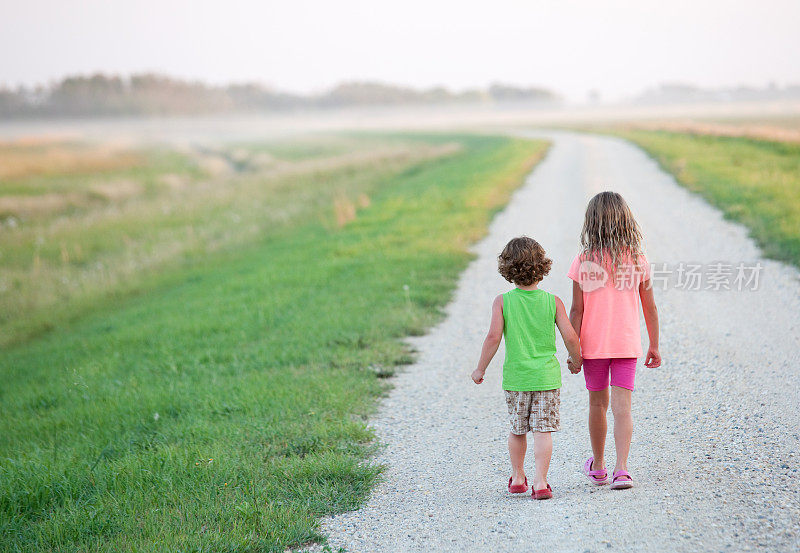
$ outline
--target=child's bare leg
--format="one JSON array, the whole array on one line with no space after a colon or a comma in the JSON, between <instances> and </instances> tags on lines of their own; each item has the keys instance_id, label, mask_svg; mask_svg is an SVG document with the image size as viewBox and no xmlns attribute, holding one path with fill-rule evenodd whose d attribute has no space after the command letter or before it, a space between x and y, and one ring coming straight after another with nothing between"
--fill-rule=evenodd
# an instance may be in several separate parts
<instances>
[{"instance_id":1,"label":"child's bare leg","mask_svg":"<svg viewBox=\"0 0 800 553\"><path fill-rule=\"evenodd\" d=\"M614 434L616 449L616 459L615 472L621 470L627 470L627 461L630 449L633 429L632 416L631 409L632 397L631 391L625 388L613 386L611 393L611 406L614 417Z\"/></svg>"},{"instance_id":2,"label":"child's bare leg","mask_svg":"<svg viewBox=\"0 0 800 553\"><path fill-rule=\"evenodd\" d=\"M553 443L551 433L549 432L534 432L534 445L535 467L534 489L539 490L543 489L547 487L547 475L551 459Z\"/></svg>"},{"instance_id":3,"label":"child's bare leg","mask_svg":"<svg viewBox=\"0 0 800 553\"><path fill-rule=\"evenodd\" d=\"M590 440L594 459L592 470L600 470L605 467L604 457L604 453L607 430L607 422L606 415L609 404L609 389L595 391L589 391L589 416L588 423L590 436Z\"/></svg>"},{"instance_id":4,"label":"child's bare leg","mask_svg":"<svg viewBox=\"0 0 800 553\"><path fill-rule=\"evenodd\" d=\"M509 433L508 446L512 468L512 485L525 484L524 462L527 446L526 434L520 435Z\"/></svg>"}]
</instances>

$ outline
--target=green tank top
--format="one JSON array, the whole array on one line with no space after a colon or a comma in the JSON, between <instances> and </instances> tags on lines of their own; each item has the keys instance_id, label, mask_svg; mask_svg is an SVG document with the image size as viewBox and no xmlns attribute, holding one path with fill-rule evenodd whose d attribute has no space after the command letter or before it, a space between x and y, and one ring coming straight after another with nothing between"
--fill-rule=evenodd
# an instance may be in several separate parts
<instances>
[{"instance_id":1,"label":"green tank top","mask_svg":"<svg viewBox=\"0 0 800 553\"><path fill-rule=\"evenodd\" d=\"M503 294L503 306L505 350L505 360L503 366L503 389L514 391L532 391L556 389L562 387L560 365L555 356L556 351L555 336L555 296L543 290L523 290L516 288Z\"/></svg>"}]
</instances>

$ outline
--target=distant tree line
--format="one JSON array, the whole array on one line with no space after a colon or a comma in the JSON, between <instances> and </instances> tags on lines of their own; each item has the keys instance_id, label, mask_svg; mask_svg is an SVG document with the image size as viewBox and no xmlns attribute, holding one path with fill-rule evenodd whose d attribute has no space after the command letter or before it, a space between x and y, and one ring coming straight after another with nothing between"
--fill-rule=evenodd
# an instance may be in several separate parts
<instances>
[{"instance_id":1,"label":"distant tree line","mask_svg":"<svg viewBox=\"0 0 800 553\"><path fill-rule=\"evenodd\" d=\"M762 88L744 86L710 89L682 83L666 83L645 91L634 99L634 103L646 105L655 105L689 103L737 102L758 101L793 100L800 99L800 85L789 85L781 88L773 82Z\"/></svg>"},{"instance_id":2,"label":"distant tree line","mask_svg":"<svg viewBox=\"0 0 800 553\"><path fill-rule=\"evenodd\" d=\"M196 81L188 81L157 74L145 73L125 77L101 74L86 76L69 76L49 86L23 87L12 89L0 87L0 119L107 116L140 116L187 115L234 112L279 111L362 106L495 102L509 102L553 104L561 101L559 96L547 89L531 87L527 88L495 84L486 89L476 89L457 93L441 87L422 90L373 82L346 82L318 95L304 95L281 92L253 83L212 86Z\"/></svg>"}]
</instances>

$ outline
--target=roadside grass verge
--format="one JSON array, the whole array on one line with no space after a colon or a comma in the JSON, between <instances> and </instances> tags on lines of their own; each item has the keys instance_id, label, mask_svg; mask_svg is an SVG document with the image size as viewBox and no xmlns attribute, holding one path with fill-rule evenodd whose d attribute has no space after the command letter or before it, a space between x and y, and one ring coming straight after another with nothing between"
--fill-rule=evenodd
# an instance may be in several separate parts
<instances>
[{"instance_id":1,"label":"roadside grass verge","mask_svg":"<svg viewBox=\"0 0 800 553\"><path fill-rule=\"evenodd\" d=\"M386 137L358 138L314 136L292 141L196 147L179 151L163 149L128 150L99 145L73 144L0 144L0 184L0 348L58 326L110 296L118 297L141 290L143 281L167 268L252 240L338 202L345 218L351 215L351 198L363 204L370 202L365 191L375 183L425 161L452 154L454 145ZM50 163L62 168L61 172L43 171Z\"/></svg>"},{"instance_id":2,"label":"roadside grass verge","mask_svg":"<svg viewBox=\"0 0 800 553\"><path fill-rule=\"evenodd\" d=\"M748 226L753 237L767 256L800 266L800 144L758 140L749 138L638 130L615 130L611 133L638 144L651 155L682 184L717 207L730 219Z\"/></svg>"},{"instance_id":3,"label":"roadside grass verge","mask_svg":"<svg viewBox=\"0 0 800 553\"><path fill-rule=\"evenodd\" d=\"M400 338L424 332L438 318L470 256L465 248L485 233L488 222L547 149L545 143L501 137L457 136L416 136L407 140L435 146L457 142L461 149L444 157L412 161L396 171L372 173L360 182L356 168L338 191L282 224L266 228L261 236L196 258L192 264L165 269L147 285L148 293L107 300L66 327L0 350L0 551L283 551L288 547L324 539L318 532L318 517L358 507L378 477L381 469L367 460L375 445L365 421L395 368L414 359ZM350 179L362 184L345 188ZM312 195L326 188L319 182Z\"/></svg>"}]
</instances>

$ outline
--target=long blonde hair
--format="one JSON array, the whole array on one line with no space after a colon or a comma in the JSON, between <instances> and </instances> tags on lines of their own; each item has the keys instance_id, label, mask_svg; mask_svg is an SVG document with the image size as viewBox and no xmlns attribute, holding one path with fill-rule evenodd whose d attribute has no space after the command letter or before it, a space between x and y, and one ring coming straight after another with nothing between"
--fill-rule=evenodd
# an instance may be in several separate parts
<instances>
[{"instance_id":1,"label":"long blonde hair","mask_svg":"<svg viewBox=\"0 0 800 553\"><path fill-rule=\"evenodd\" d=\"M620 194L610 191L604 191L594 196L588 203L580 239L582 258L590 260L607 267L613 274L620 266L627 264L639 265L639 257L643 252L641 231L629 207Z\"/></svg>"}]
</instances>

